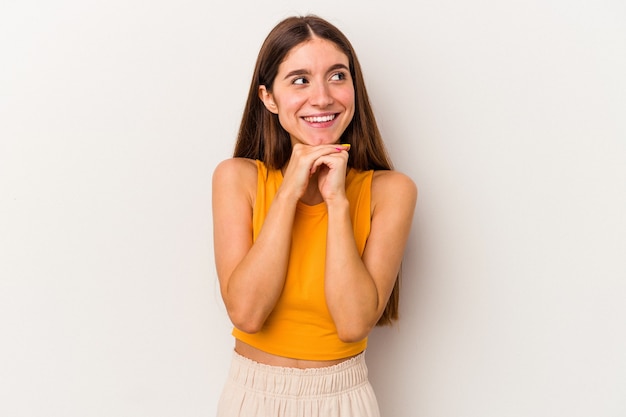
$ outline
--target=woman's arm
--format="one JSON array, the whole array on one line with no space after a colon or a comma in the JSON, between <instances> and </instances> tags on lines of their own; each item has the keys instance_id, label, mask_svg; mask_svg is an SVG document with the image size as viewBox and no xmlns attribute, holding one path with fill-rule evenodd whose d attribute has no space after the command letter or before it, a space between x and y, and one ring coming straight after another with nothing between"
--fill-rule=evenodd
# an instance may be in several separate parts
<instances>
[{"instance_id":1,"label":"woman's arm","mask_svg":"<svg viewBox=\"0 0 626 417\"><path fill-rule=\"evenodd\" d=\"M374 175L372 186L372 210L371 231L362 257L358 254L349 213L349 204L345 196L327 200L328 212L328 225L325 290L328 306L338 330L339 337L346 342L358 341L366 337L377 322L385 308L400 268L413 217L417 196L417 189L413 181L405 175L396 171L376 171Z\"/></svg>"},{"instance_id":2,"label":"woman's arm","mask_svg":"<svg viewBox=\"0 0 626 417\"><path fill-rule=\"evenodd\" d=\"M258 332L277 303L285 282L290 250L293 224L297 203L309 185L313 163L322 156L342 152L334 145L308 146L297 144L293 148L291 159L286 169L282 183L272 202L256 240L253 244L252 214L257 188L257 170L255 161L243 158L228 159L219 164L214 171L212 190L215 260L222 297L231 320L238 329L250 333Z\"/></svg>"},{"instance_id":3,"label":"woman's arm","mask_svg":"<svg viewBox=\"0 0 626 417\"><path fill-rule=\"evenodd\" d=\"M291 232L297 199L284 198L282 193L277 194L267 215L263 227L253 245L252 213L257 190L257 169L254 161L242 158L233 158L221 162L214 171L212 189L214 248L216 265L222 297L233 325L244 332L253 333L259 331L274 307L282 291L284 283L291 241Z\"/></svg>"}]
</instances>

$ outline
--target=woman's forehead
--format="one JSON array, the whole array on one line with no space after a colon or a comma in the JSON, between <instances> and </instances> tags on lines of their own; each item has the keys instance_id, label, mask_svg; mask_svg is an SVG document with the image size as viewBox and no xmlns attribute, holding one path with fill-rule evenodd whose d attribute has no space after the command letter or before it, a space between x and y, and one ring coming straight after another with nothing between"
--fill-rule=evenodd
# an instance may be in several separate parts
<instances>
[{"instance_id":1,"label":"woman's forehead","mask_svg":"<svg viewBox=\"0 0 626 417\"><path fill-rule=\"evenodd\" d=\"M332 65L339 63L349 66L349 61L348 57L338 45L331 41L315 37L294 46L287 54L279 66L279 72L294 69L291 67L313 68L319 66L324 66L329 63Z\"/></svg>"}]
</instances>

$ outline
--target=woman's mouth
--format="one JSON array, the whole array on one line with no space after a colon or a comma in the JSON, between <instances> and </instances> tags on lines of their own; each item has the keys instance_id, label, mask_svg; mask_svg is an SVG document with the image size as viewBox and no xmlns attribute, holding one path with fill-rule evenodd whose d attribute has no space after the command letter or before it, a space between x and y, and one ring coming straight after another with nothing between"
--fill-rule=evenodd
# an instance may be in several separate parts
<instances>
[{"instance_id":1,"label":"woman's mouth","mask_svg":"<svg viewBox=\"0 0 626 417\"><path fill-rule=\"evenodd\" d=\"M337 115L338 114L329 114L331 115L317 116L309 116L303 117L304 120L309 123L324 123L329 122L335 119Z\"/></svg>"}]
</instances>

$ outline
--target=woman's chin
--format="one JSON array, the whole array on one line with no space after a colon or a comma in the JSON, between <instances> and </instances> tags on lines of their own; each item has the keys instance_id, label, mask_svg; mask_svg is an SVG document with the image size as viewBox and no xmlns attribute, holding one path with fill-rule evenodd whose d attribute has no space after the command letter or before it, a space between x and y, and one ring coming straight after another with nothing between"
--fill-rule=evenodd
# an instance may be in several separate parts
<instances>
[{"instance_id":1,"label":"woman's chin","mask_svg":"<svg viewBox=\"0 0 626 417\"><path fill-rule=\"evenodd\" d=\"M317 136L300 138L296 138L292 137L292 145L298 143L311 146L330 145L340 143L340 138L335 137L330 135L326 136Z\"/></svg>"},{"instance_id":2,"label":"woman's chin","mask_svg":"<svg viewBox=\"0 0 626 417\"><path fill-rule=\"evenodd\" d=\"M335 144L339 143L339 139L331 138L322 138L320 139L316 139L308 141L306 143L312 146L329 145Z\"/></svg>"}]
</instances>

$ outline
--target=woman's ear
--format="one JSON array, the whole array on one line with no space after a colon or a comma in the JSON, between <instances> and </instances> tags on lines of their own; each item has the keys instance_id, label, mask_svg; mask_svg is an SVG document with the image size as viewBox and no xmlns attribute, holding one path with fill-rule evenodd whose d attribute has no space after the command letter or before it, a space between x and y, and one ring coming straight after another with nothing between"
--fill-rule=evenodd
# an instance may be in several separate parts
<instances>
[{"instance_id":1,"label":"woman's ear","mask_svg":"<svg viewBox=\"0 0 626 417\"><path fill-rule=\"evenodd\" d=\"M264 85L260 85L262 86L259 86L259 91L258 93L259 97L269 111L277 115L278 111L275 101L274 103L274 100L272 94L268 91Z\"/></svg>"}]
</instances>

